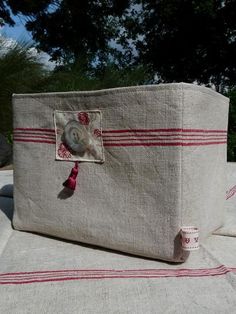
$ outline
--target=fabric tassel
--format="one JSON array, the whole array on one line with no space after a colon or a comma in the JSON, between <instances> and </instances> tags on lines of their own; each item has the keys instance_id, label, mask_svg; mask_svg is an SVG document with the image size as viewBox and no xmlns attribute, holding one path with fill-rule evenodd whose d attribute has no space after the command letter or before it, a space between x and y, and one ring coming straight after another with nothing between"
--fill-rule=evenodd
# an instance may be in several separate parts
<instances>
[{"instance_id":1,"label":"fabric tassel","mask_svg":"<svg viewBox=\"0 0 236 314\"><path fill-rule=\"evenodd\" d=\"M68 178L63 184L63 186L72 190L75 190L76 186L76 179L78 174L79 168L78 163L76 160L75 165L72 169L70 174Z\"/></svg>"}]
</instances>

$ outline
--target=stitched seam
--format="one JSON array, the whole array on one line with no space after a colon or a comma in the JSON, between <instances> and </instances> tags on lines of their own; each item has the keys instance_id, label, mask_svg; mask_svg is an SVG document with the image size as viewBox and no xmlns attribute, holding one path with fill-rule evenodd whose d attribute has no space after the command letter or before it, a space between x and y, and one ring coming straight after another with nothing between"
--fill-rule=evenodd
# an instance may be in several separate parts
<instances>
[{"instance_id":1,"label":"stitched seam","mask_svg":"<svg viewBox=\"0 0 236 314\"><path fill-rule=\"evenodd\" d=\"M183 146L181 146L180 149L181 150L180 154L180 168L181 166L180 173L180 177L181 175L180 182L180 199L181 197L180 204L180 227L183 226ZM182 90L181 91L181 127L183 131L183 108L184 98L183 83L181 86ZM184 255L184 252L182 249L182 259ZM183 133L181 130L181 137L183 137Z\"/></svg>"},{"instance_id":2,"label":"stitched seam","mask_svg":"<svg viewBox=\"0 0 236 314\"><path fill-rule=\"evenodd\" d=\"M181 148L181 211L180 215L181 223L181 227L183 224L183 145ZM182 131L183 129L183 112L184 94L183 85L180 87L182 87L181 100L181 115L182 113L181 119L182 119L181 123ZM183 132L181 132L182 134L183 137Z\"/></svg>"},{"instance_id":3,"label":"stitched seam","mask_svg":"<svg viewBox=\"0 0 236 314\"><path fill-rule=\"evenodd\" d=\"M196 89L200 92L204 94L213 95L218 94L224 103L228 98L218 93L213 90L202 87L197 85L193 86L187 83L175 83L175 85L166 84L152 85L147 85L136 87L135 86L127 87L114 88L99 90L90 91L70 92L59 92L43 93L21 94L13 94L13 99L23 99L28 97L30 98L34 97L34 99L38 98L47 97L73 97L78 96L82 98L86 97L97 96L102 96L112 94L119 94L124 95L137 92L153 92L163 90L178 90L180 85L185 87L192 90L196 90Z\"/></svg>"}]
</instances>

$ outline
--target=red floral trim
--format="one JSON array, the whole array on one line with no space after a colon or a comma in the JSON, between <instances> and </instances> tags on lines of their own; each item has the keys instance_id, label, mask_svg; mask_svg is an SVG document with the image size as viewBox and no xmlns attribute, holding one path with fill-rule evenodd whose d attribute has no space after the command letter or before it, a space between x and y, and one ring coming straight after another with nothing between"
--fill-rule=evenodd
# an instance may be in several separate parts
<instances>
[{"instance_id":1,"label":"red floral trim","mask_svg":"<svg viewBox=\"0 0 236 314\"><path fill-rule=\"evenodd\" d=\"M94 132L93 132L96 137L101 137L101 130L99 129L94 129Z\"/></svg>"},{"instance_id":2,"label":"red floral trim","mask_svg":"<svg viewBox=\"0 0 236 314\"><path fill-rule=\"evenodd\" d=\"M69 159L71 158L71 154L68 150L66 146L62 143L59 145L58 152L58 156L65 159Z\"/></svg>"},{"instance_id":3,"label":"red floral trim","mask_svg":"<svg viewBox=\"0 0 236 314\"><path fill-rule=\"evenodd\" d=\"M89 125L90 121L88 113L84 112L79 112L78 115L79 122L83 125Z\"/></svg>"}]
</instances>

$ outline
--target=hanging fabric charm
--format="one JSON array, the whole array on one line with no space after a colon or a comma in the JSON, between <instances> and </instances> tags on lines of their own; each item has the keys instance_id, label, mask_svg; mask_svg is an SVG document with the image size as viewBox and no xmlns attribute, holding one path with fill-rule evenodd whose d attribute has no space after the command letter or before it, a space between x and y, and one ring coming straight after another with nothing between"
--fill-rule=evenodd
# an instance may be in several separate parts
<instances>
[{"instance_id":1,"label":"hanging fabric charm","mask_svg":"<svg viewBox=\"0 0 236 314\"><path fill-rule=\"evenodd\" d=\"M72 169L70 174L68 178L63 184L63 186L72 190L75 190L76 186L76 179L78 174L79 168L78 163L76 160L75 165Z\"/></svg>"}]
</instances>

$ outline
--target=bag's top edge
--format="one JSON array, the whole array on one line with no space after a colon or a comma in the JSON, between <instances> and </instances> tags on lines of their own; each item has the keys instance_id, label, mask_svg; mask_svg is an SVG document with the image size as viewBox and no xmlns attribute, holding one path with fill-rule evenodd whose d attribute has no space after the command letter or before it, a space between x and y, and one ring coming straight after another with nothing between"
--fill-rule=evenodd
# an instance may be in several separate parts
<instances>
[{"instance_id":1,"label":"bag's top edge","mask_svg":"<svg viewBox=\"0 0 236 314\"><path fill-rule=\"evenodd\" d=\"M145 85L125 87L121 87L105 89L89 91L78 91L56 92L41 93L23 94L12 94L13 98L24 98L35 97L33 98L41 97L39 98L46 97L51 97L60 96L58 97L79 96L85 97L92 96L97 96L109 94L126 93L130 93L148 91L168 90L189 89L198 91L204 93L219 97L227 102L228 98L211 89L204 86L200 86L195 84L185 83L169 83L167 84L161 84Z\"/></svg>"}]
</instances>

